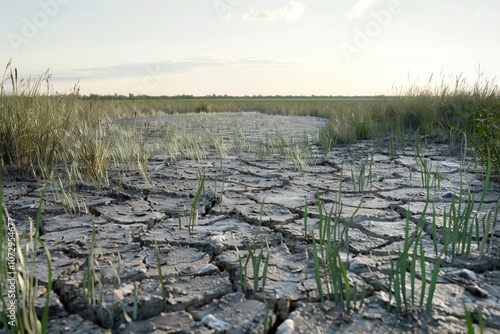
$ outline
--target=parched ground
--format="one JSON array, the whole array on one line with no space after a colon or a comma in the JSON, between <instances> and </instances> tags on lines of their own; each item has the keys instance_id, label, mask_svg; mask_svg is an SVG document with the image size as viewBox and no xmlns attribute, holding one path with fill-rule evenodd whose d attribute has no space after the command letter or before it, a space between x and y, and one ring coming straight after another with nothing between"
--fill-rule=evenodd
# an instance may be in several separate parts
<instances>
[{"instance_id":1,"label":"parched ground","mask_svg":"<svg viewBox=\"0 0 500 334\"><path fill-rule=\"evenodd\" d=\"M461 157L447 145L426 142L421 138L421 162L416 156L415 141L363 141L350 145L337 145L325 156L318 145L318 132L327 122L321 118L277 116L251 112L234 114L173 115L125 121L146 134L145 141L155 147L155 153L148 162L147 171L127 164L115 165L110 172L110 186L75 185L64 192L80 213L69 214L57 185L42 185L4 174L4 201L20 232L30 233L29 216L34 218L40 196L44 192L42 235L51 255L53 289L51 293L49 333L104 333L108 327L118 333L425 333L467 333L466 308L477 332L482 325L486 334L500 331L500 278L498 210L499 184L493 182L480 206L485 177L470 157ZM319 218L331 212L338 220L338 238L351 289L360 292L364 286L364 299L346 308L333 301L320 302L314 268L313 239L320 240ZM432 270L443 241L443 222L460 215L478 219L480 228L473 227L470 254L443 257L431 309L425 306ZM426 222L416 258L418 264L412 297L410 267L406 272L406 308L397 309L388 274L404 246L406 225L413 234L424 209ZM202 143L206 137L206 155L202 161L192 160L186 152L177 153L164 140L173 131L196 134ZM43 286L48 280L46 256L39 248L34 274ZM422 182L422 160L430 173L428 195ZM45 302L46 293L42 286L37 302L40 311ZM94 292L83 286L89 277L94 277ZM324 267L320 269L324 290L328 291ZM433 217L436 222L436 240L431 239ZM420 267L423 262L427 271L424 285ZM202 179L205 184L197 199L196 193ZM482 229L488 219L492 223L488 232ZM431 202L425 210L426 196ZM473 210L465 216L467 206Z\"/></svg>"}]
</instances>

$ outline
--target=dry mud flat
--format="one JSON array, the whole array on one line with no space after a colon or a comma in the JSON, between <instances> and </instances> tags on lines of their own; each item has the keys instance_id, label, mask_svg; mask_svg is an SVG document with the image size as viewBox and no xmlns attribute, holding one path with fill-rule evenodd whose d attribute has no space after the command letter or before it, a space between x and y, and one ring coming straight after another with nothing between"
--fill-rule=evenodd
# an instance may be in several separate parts
<instances>
[{"instance_id":1,"label":"dry mud flat","mask_svg":"<svg viewBox=\"0 0 500 334\"><path fill-rule=\"evenodd\" d=\"M215 145L208 145L206 159L201 161L157 153L149 160L147 174L123 164L110 172L110 187L75 186L72 193L85 208L81 214L66 214L58 188L48 185L44 187L42 237L51 253L53 290L51 299L49 333L104 333L107 327L118 333L334 333L388 333L467 332L465 305L477 331L481 321L487 334L500 331L500 270L498 241L500 229L495 225L500 218L494 214L499 197L498 186L489 189L479 209L485 175L475 171L472 159L458 160L458 154L451 154L448 145L433 144L420 149L423 159L433 176L429 193L430 203L425 213L427 223L416 259L427 268L424 281L419 267L411 284L411 267L406 270L407 309L397 310L394 297L389 297L389 273L404 246L406 221L411 235L425 207L427 192L422 183L422 165L416 157L415 143L402 144L392 153L387 141L363 141L353 145L334 146L325 157L317 145L319 129L326 123L320 118L272 116L259 113L167 116L133 121L138 128L147 129L147 142L158 143L171 129L185 129L207 135L207 131L218 136L227 149L225 157ZM347 311L332 301L320 302L315 275L312 238L320 241L319 220L331 211L338 219L343 243L341 253L352 290L364 288L365 299ZM467 201L473 202L479 219L489 214L493 224L486 236L482 229L474 230L469 256L443 257L431 310L420 306L421 289L428 289L436 257L435 247L442 249L442 223L451 215L449 207L462 203L459 211L463 211ZM20 231L29 231L28 215L34 217L42 189L39 185L5 175L4 200ZM270 136L283 139L284 143L309 141L308 166L298 165L297 160L271 149L266 155L260 154ZM42 251L37 253L36 276L43 286L48 279L46 259ZM435 211L437 242L432 241L432 203ZM94 291L83 288L90 275L94 276ZM476 240L487 240L481 260ZM204 185L199 198L195 195L203 177ZM324 269L320 268L324 289L327 283ZM43 306L46 297L42 293L37 306ZM416 299L411 301L411 285ZM93 225L95 229L94 246L92 242ZM307 231L303 222L307 215Z\"/></svg>"}]
</instances>

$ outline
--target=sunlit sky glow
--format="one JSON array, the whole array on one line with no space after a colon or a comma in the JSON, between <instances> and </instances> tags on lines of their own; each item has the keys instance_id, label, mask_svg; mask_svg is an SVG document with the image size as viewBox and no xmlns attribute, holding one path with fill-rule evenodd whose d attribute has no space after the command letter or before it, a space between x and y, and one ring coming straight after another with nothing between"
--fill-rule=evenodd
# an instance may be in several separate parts
<instances>
[{"instance_id":1,"label":"sunlit sky glow","mask_svg":"<svg viewBox=\"0 0 500 334\"><path fill-rule=\"evenodd\" d=\"M0 66L6 65L10 58L22 76L39 75L49 68L53 74L54 91L69 92L78 81L82 94L127 94L169 95L188 94L204 96L209 94L250 95L374 95L395 93L392 87L406 86L418 81L425 84L432 73L439 83L440 77L453 78L461 74L471 83L476 80L479 66L489 79L500 78L500 2L496 0L481 1L459 0L338 0L174 0L85 0L16 0L2 3L0 13Z\"/></svg>"}]
</instances>

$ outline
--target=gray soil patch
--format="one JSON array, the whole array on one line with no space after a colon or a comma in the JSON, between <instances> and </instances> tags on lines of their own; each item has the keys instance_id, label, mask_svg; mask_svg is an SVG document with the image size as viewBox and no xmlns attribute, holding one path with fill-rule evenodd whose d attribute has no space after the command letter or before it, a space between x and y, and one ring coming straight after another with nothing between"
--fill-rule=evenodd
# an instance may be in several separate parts
<instances>
[{"instance_id":1,"label":"gray soil patch","mask_svg":"<svg viewBox=\"0 0 500 334\"><path fill-rule=\"evenodd\" d=\"M465 306L477 331L482 323L486 334L500 331L500 228L498 211L499 187L494 183L487 191L484 203L480 205L484 176L484 170L474 170L471 158L460 158L445 145L435 144L420 148L430 173L428 193L414 147L399 147L395 155L389 155L386 142L382 140L335 146L325 155L318 144L318 133L327 121L313 117L293 117L246 113L175 115L120 121L145 132L145 141L156 148L146 172L129 167L112 169L109 186L73 185L68 190L80 206L80 213L68 213L56 186L20 181L9 175L4 176L4 201L20 232L33 233L29 217L35 218L38 201L43 190L43 222L40 232L51 254L53 292L50 296L50 333L104 333L108 328L117 333L374 333L405 332L410 333L467 332ZM337 239L351 289L365 298L346 309L332 299L321 303L315 273L313 242L320 243L326 238L320 223L330 213L338 226L332 233ZM413 286L411 268L406 269L406 302L401 310L397 308L389 273L401 255L406 239L418 231L420 225L424 227L417 254L411 249L408 256L419 260ZM421 290L426 297L434 266L452 229L450 217L461 223L470 221L464 240L471 240L469 248L460 244L455 255L443 256L431 309L420 304ZM189 152L161 152L171 130L197 134L207 155L200 161L189 158ZM37 252L34 272L41 288L45 287L48 279L46 258L40 247ZM40 314L48 293L42 289L36 304ZM205 186L196 204L195 197L202 175ZM328 283L324 268L318 268L324 288ZM324 254L318 254L320 264L327 260ZM477 219L479 228L469 228Z\"/></svg>"}]
</instances>

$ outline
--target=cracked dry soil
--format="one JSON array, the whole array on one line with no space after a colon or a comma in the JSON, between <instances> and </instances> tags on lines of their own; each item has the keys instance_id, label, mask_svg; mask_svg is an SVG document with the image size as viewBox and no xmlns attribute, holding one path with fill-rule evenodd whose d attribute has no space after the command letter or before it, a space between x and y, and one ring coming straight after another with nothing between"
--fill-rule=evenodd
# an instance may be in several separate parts
<instances>
[{"instance_id":1,"label":"cracked dry soil","mask_svg":"<svg viewBox=\"0 0 500 334\"><path fill-rule=\"evenodd\" d=\"M485 236L474 231L474 239L489 237L487 255L480 259L474 242L470 256L442 261L432 310L419 307L419 301L402 313L388 304L394 304L387 293L389 266L403 248L406 218L410 219L410 232L424 209L426 191L422 183L414 142L401 145L391 157L388 153L387 141L361 141L352 145L336 145L324 156L317 144L318 131L327 121L315 117L270 116L256 112L211 115L178 115L123 121L147 132L147 142L161 142L162 133L174 127L216 133L229 148L228 155L222 158L215 147L208 145L206 159L198 162L181 156L175 162L166 154L153 154L146 174L124 163L110 171L111 186L76 185L74 192L81 203L85 203L84 213L68 215L58 199L56 186L44 186L42 237L51 252L53 289L50 301L49 333L105 333L107 328L117 333L467 333L464 304L471 313L478 331L479 309L487 334L500 331L500 266L498 240L500 231L498 227ZM314 273L312 237L318 238L318 195L326 213L341 204L340 225L350 224L348 246L342 249L351 287L366 286L365 302L347 313L332 301L320 303ZM430 192L438 223L442 223L444 210L468 188L479 203L485 176L476 171L470 158L461 163L457 154L451 153L448 145L432 144L420 150L434 175L440 175ZM30 181L4 175L4 200L20 232L30 232L28 216L34 217L43 186ZM269 135L279 134L282 138L300 137L309 139L311 154L308 168L299 172L292 161L273 151L267 157L259 157L254 149ZM269 257L265 283L262 291L264 258L257 274L259 291L254 291L254 272L247 246L268 244ZM95 305L88 305L82 284L90 263L92 226L94 226ZM40 281L40 297L36 301L40 313L46 298L44 287L48 279L46 257L37 252L35 276ZM428 276L436 259L431 232L427 229L422 242ZM498 202L499 190L489 189L478 218L495 209ZM191 209L202 173L205 188L196 206L196 226L188 228ZM248 259L246 287L242 292L239 257L244 265ZM364 177L363 192L357 175L368 175L367 158L371 161L369 177ZM244 143L238 154L234 153L235 137ZM307 203L308 231L304 230L305 203ZM422 277L416 277L415 289L422 288ZM158 269L155 244L158 244L160 268ZM159 272L161 271L165 290L160 283Z\"/></svg>"}]
</instances>

